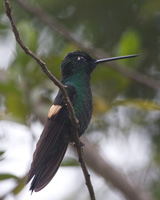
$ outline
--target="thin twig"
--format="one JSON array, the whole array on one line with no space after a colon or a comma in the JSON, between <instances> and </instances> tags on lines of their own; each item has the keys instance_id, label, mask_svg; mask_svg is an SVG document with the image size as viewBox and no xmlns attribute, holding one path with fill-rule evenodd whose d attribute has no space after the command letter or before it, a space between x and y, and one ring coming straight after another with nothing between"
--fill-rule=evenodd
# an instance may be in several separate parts
<instances>
[{"instance_id":1,"label":"thin twig","mask_svg":"<svg viewBox=\"0 0 160 200\"><path fill-rule=\"evenodd\" d=\"M73 128L74 131L72 132L76 146L78 155L79 157L79 161L81 165L85 178L87 187L88 187L89 192L91 200L95 200L95 197L93 187L90 178L90 176L86 167L85 163L83 159L82 153L81 144L80 140L78 136L78 127L77 120L75 114L74 109L71 103L67 93L65 87L60 81L56 79L56 77L51 74L51 73L47 68L46 64L35 54L25 46L21 39L18 31L16 27L13 15L11 11L11 8L8 0L4 0L5 7L6 9L6 13L9 19L12 26L13 32L15 36L16 40L21 47L24 51L27 54L33 58L41 67L43 71L53 82L56 86L58 86L61 91L62 91L66 104L71 116L71 120Z\"/></svg>"},{"instance_id":2,"label":"thin twig","mask_svg":"<svg viewBox=\"0 0 160 200\"><path fill-rule=\"evenodd\" d=\"M59 22L52 16L45 12L39 7L33 6L26 1L18 0L13 0L17 3L22 7L28 12L39 19L41 22L47 25L52 29L57 32L66 39L74 44L79 48L85 50L83 51L89 52L97 58L110 57L110 55L99 49L95 48L92 44L87 41L83 40L79 40L69 29ZM111 62L109 66L122 74L126 77L135 81L139 83L147 86L155 90L160 90L160 81L154 79L146 75L141 74L130 69L121 67L117 62Z\"/></svg>"}]
</instances>

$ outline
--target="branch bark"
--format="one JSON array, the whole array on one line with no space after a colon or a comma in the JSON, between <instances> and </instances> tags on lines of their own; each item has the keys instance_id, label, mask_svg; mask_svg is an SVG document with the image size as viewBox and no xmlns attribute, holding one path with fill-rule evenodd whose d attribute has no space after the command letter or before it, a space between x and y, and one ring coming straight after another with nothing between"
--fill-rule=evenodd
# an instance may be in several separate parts
<instances>
[{"instance_id":1,"label":"branch bark","mask_svg":"<svg viewBox=\"0 0 160 200\"><path fill-rule=\"evenodd\" d=\"M82 153L81 143L78 134L78 126L77 121L72 103L71 103L66 90L64 85L58 80L57 81L56 77L51 74L46 65L41 59L28 48L25 46L20 37L18 30L17 30L13 15L11 11L11 8L8 0L4 0L5 7L6 9L6 13L9 19L12 26L12 29L15 36L16 40L20 46L24 51L24 52L30 56L39 64L43 71L52 81L62 92L68 109L71 117L71 120L73 129L72 133L77 151L82 170L86 181L86 185L87 185L91 200L95 200L95 197L93 188L88 171L83 158Z\"/></svg>"},{"instance_id":2,"label":"branch bark","mask_svg":"<svg viewBox=\"0 0 160 200\"><path fill-rule=\"evenodd\" d=\"M47 25L52 29L58 33L66 39L71 42L79 48L89 53L89 52L97 58L111 57L110 56L110 55L101 50L96 48L90 43L88 41L80 40L66 27L60 23L52 16L51 16L45 12L39 7L34 6L30 4L26 1L18 0L13 0L17 3L24 9L31 14L36 17L43 23L46 25ZM147 86L155 90L160 90L160 81L155 80L152 78L146 75L144 75L126 68L121 67L118 63L114 62L111 62L109 66L122 74L128 78L133 80L139 83Z\"/></svg>"}]
</instances>

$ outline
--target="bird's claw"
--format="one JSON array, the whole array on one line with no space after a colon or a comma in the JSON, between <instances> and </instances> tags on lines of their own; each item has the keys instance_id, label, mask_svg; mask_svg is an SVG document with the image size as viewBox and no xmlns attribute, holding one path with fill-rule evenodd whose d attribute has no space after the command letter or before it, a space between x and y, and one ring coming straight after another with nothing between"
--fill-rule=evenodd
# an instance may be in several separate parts
<instances>
[{"instance_id":1,"label":"bird's claw","mask_svg":"<svg viewBox=\"0 0 160 200\"><path fill-rule=\"evenodd\" d=\"M85 144L80 141L80 147L86 146L85 145ZM77 148L77 144L75 143L72 145L76 148Z\"/></svg>"}]
</instances>

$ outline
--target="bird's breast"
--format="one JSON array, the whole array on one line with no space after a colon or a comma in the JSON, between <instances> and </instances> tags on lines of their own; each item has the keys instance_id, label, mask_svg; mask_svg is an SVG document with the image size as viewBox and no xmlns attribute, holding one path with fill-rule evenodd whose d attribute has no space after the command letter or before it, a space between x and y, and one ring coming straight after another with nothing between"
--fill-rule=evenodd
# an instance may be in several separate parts
<instances>
[{"instance_id":1,"label":"bird's breast","mask_svg":"<svg viewBox=\"0 0 160 200\"><path fill-rule=\"evenodd\" d=\"M85 87L87 88L76 88L77 97L74 106L74 108L76 116L79 122L79 134L80 136L84 133L88 126L91 119L92 114L93 110L92 96L91 92L90 87Z\"/></svg>"}]
</instances>

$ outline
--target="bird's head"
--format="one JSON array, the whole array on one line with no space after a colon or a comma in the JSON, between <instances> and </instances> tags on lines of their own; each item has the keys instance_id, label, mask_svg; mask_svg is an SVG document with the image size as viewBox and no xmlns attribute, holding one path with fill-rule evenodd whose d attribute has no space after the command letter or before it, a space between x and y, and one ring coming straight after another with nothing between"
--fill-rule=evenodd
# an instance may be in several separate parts
<instances>
[{"instance_id":1,"label":"bird's head","mask_svg":"<svg viewBox=\"0 0 160 200\"><path fill-rule=\"evenodd\" d=\"M117 60L121 59L130 58L138 56L139 55L131 55L116 57L101 59L98 60L94 59L86 53L82 51L74 51L72 52L67 54L63 60L61 66L62 76L63 78L67 78L75 74L82 74L80 73L86 74L90 76L91 72L95 69L98 64L115 60Z\"/></svg>"},{"instance_id":2,"label":"bird's head","mask_svg":"<svg viewBox=\"0 0 160 200\"><path fill-rule=\"evenodd\" d=\"M91 75L90 74L96 66L95 60L96 62L96 60L91 57L86 53L81 51L75 51L67 54L62 62L61 66L62 76L64 77L68 77L78 73L85 73L89 75Z\"/></svg>"}]
</instances>

